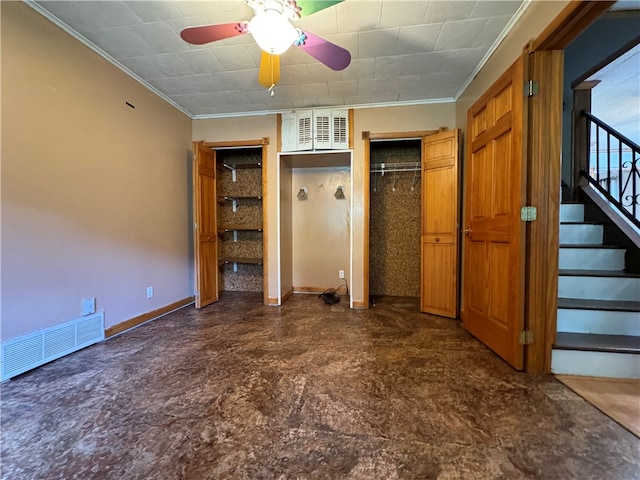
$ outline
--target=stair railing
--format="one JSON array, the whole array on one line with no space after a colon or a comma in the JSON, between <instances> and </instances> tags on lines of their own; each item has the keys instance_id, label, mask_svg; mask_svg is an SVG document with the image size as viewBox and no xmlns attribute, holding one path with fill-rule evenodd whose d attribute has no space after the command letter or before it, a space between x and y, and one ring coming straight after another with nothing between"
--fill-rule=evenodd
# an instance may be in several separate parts
<instances>
[{"instance_id":1,"label":"stair railing","mask_svg":"<svg viewBox=\"0 0 640 480\"><path fill-rule=\"evenodd\" d=\"M585 119L589 157L589 171L581 170L580 174L632 223L640 229L640 146L617 131L593 115L585 111L581 111L580 116Z\"/></svg>"}]
</instances>

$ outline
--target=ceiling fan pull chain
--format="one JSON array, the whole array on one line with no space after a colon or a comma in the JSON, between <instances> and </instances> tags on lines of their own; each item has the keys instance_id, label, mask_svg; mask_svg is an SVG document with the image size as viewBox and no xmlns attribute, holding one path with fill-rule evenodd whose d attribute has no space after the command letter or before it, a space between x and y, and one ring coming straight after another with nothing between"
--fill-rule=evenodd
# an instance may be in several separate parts
<instances>
[{"instance_id":1,"label":"ceiling fan pull chain","mask_svg":"<svg viewBox=\"0 0 640 480\"><path fill-rule=\"evenodd\" d=\"M271 85L268 90L270 93L270 97L274 97L275 94L274 89L275 85L274 80L274 57L271 55L269 55L269 59L271 60Z\"/></svg>"}]
</instances>

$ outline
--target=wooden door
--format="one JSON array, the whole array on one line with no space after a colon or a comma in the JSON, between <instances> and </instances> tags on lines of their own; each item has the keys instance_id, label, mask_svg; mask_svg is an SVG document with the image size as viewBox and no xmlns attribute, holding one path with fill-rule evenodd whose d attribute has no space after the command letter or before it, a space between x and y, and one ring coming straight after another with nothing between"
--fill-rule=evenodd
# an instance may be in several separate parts
<instances>
[{"instance_id":1,"label":"wooden door","mask_svg":"<svg viewBox=\"0 0 640 480\"><path fill-rule=\"evenodd\" d=\"M217 240L216 201L216 169L215 152L202 143L194 142L194 221L196 308L201 308L218 300L218 263Z\"/></svg>"},{"instance_id":2,"label":"wooden door","mask_svg":"<svg viewBox=\"0 0 640 480\"><path fill-rule=\"evenodd\" d=\"M524 324L524 295L525 225L520 219L520 208L526 204L526 174L523 135L523 88L524 82L523 59L519 58L468 111L465 170L465 204L463 276L463 324L467 330L517 369L523 369L523 347L519 342L519 336Z\"/></svg>"},{"instance_id":3,"label":"wooden door","mask_svg":"<svg viewBox=\"0 0 640 480\"><path fill-rule=\"evenodd\" d=\"M421 311L456 319L458 310L458 248L459 226L459 177L458 172L459 130L451 130L423 138L422 159L422 172L421 273Z\"/></svg>"}]
</instances>

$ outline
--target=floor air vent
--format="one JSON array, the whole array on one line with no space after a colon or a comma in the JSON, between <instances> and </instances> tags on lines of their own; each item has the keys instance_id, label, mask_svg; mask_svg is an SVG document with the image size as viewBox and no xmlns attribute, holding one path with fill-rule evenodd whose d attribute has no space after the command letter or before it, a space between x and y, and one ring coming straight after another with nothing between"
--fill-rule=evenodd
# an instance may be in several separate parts
<instances>
[{"instance_id":1,"label":"floor air vent","mask_svg":"<svg viewBox=\"0 0 640 480\"><path fill-rule=\"evenodd\" d=\"M35 332L2 342L2 373L1 380L3 381L97 342L104 340L104 312L97 313L76 319L57 326Z\"/></svg>"}]
</instances>

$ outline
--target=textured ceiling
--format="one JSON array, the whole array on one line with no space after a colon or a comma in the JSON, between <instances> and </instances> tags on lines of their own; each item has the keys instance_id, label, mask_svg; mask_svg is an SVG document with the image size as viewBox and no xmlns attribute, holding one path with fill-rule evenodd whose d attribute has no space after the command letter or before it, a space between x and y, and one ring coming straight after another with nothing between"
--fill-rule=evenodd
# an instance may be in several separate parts
<instances>
[{"instance_id":1,"label":"textured ceiling","mask_svg":"<svg viewBox=\"0 0 640 480\"><path fill-rule=\"evenodd\" d=\"M351 51L352 63L344 71L333 71L293 46L281 58L281 78L273 97L257 81L260 51L250 34L201 46L186 44L178 34L185 27L250 20L254 13L243 0L203 1L111 1L41 1L28 4L109 59L192 117L199 118L261 113L319 107L403 104L451 101L458 96L527 5L528 1L490 1L348 0L296 21L295 26L320 36Z\"/></svg>"}]
</instances>

